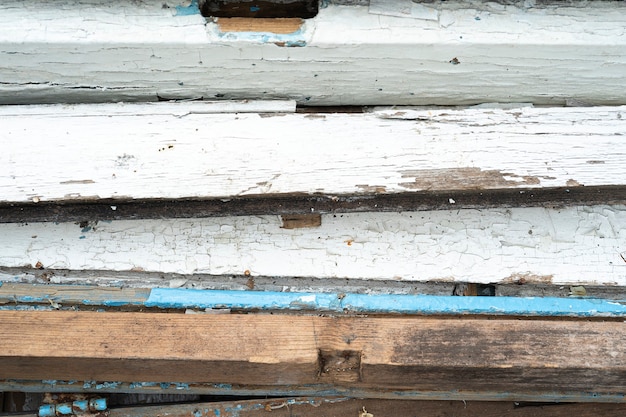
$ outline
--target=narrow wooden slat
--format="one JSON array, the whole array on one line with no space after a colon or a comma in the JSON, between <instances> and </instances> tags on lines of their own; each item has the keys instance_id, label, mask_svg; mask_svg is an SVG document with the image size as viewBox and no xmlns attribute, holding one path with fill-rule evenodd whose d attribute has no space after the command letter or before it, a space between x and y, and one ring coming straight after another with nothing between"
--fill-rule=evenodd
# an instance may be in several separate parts
<instances>
[{"instance_id":1,"label":"narrow wooden slat","mask_svg":"<svg viewBox=\"0 0 626 417\"><path fill-rule=\"evenodd\" d=\"M55 379L81 379L127 381L165 381L227 383L241 386L270 385L281 387L316 384L386 390L501 392L515 393L572 392L618 393L623 392L626 379L626 354L622 348L626 340L626 325L622 322L451 319L419 318L370 318L258 315L226 315L214 316L141 313L27 312L0 311L0 378Z\"/></svg>"},{"instance_id":2,"label":"narrow wooden slat","mask_svg":"<svg viewBox=\"0 0 626 417\"><path fill-rule=\"evenodd\" d=\"M217 23L205 21L195 4L188 7L156 0L137 2L82 2L78 0L60 0L26 3L20 0L4 0L0 5L0 103L154 100L160 98L251 98L284 97L297 99L301 104L329 105L430 104L446 105L491 102L531 102L560 105L572 99L599 104L625 103L626 86L623 74L626 46L622 33L626 21L623 2L604 1L557 3L538 2L529 8L524 2L497 3L457 1L434 2L421 6L428 12L417 16L396 17L375 8L328 6L294 34L268 36L268 32L221 32Z\"/></svg>"},{"instance_id":3,"label":"narrow wooden slat","mask_svg":"<svg viewBox=\"0 0 626 417\"><path fill-rule=\"evenodd\" d=\"M57 309L81 306L100 306L129 308L178 309L184 311L188 309L205 310L214 313L228 313L232 310L244 312L267 311L271 312L290 311L320 312L325 313L437 315L527 316L540 317L577 317L581 318L626 317L626 296L623 291L613 288L613 300L587 297L583 298L527 297L470 297L421 295L357 294L348 292L336 293L245 291L223 291L187 289L157 288L153 289L105 288L65 285L37 285L0 283L0 309L22 309L29 305L39 309ZM540 290L534 295L541 295Z\"/></svg>"}]
</instances>

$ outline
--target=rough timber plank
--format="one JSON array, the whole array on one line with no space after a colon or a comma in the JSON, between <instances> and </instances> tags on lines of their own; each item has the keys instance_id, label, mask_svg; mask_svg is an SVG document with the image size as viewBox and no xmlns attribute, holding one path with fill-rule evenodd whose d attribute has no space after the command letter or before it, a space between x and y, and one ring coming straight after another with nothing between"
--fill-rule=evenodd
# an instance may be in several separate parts
<instances>
[{"instance_id":1,"label":"rough timber plank","mask_svg":"<svg viewBox=\"0 0 626 417\"><path fill-rule=\"evenodd\" d=\"M126 220L112 222L0 224L0 265L4 267L40 267L52 269L126 271L143 271L186 274L237 275L249 278L264 276L342 278L489 283L543 283L579 285L626 285L626 246L626 207L622 205L608 206L577 206L565 208L524 208L471 210L467 209L395 213L359 213L322 215L320 227L314 228L285 229L279 216L214 217L201 219Z\"/></svg>"},{"instance_id":2,"label":"rough timber plank","mask_svg":"<svg viewBox=\"0 0 626 417\"><path fill-rule=\"evenodd\" d=\"M214 316L148 313L32 312L0 311L0 326L3 336L0 340L0 379L15 378L81 380L209 382L248 385L262 384L275 386L321 384L342 387L354 387L396 390L449 391L489 391L521 393L560 392L576 392L623 393L626 379L626 354L622 348L626 342L626 323L620 322L403 318L390 318L253 315L224 315Z\"/></svg>"},{"instance_id":3,"label":"rough timber plank","mask_svg":"<svg viewBox=\"0 0 626 417\"><path fill-rule=\"evenodd\" d=\"M0 6L0 103L154 100L161 98L252 98L283 97L318 105L377 104L462 104L488 102L530 102L561 105L571 98L598 104L623 104L626 100L626 79L622 74L626 59L624 2L610 1L539 3L518 2L448 1L425 5L423 18L404 18L381 14L376 8L331 6L322 9L316 18L307 20L300 30L289 34L274 34L267 32L220 32L217 23L205 21L194 5L187 7L180 1L105 2L94 0L59 0L40 2L4 0Z\"/></svg>"},{"instance_id":4,"label":"rough timber plank","mask_svg":"<svg viewBox=\"0 0 626 417\"><path fill-rule=\"evenodd\" d=\"M444 417L448 416L463 417L567 417L574 415L581 417L622 417L626 411L626 404L577 404L535 403L448 401L414 401L340 398L331 399L319 398L278 398L264 401L255 400L220 403L151 406L116 409L111 410L109 417L145 417L152 416L186 417L197 411L199 417L213 417L217 415L224 417L267 417L270 410L272 417L318 417L322 415L335 417L368 417L363 410L375 417L386 417L392 409L393 417Z\"/></svg>"},{"instance_id":5,"label":"rough timber plank","mask_svg":"<svg viewBox=\"0 0 626 417\"><path fill-rule=\"evenodd\" d=\"M456 207L456 192L463 195L500 192L522 196L557 188L565 199L568 191L593 193L597 188L626 186L626 163L623 134L626 130L626 107L588 108L445 109L412 111L404 109L380 111L370 114L210 114L213 104L182 103L157 105L0 106L2 152L0 162L6 174L0 177L0 202L10 209L13 202L29 208L39 202L88 202L103 198L124 201L139 199L197 199L221 201L235 198L321 196L331 200L343 198L349 207L349 197L411 194L444 200L447 207ZM607 201L626 198L623 188L594 197ZM401 205L388 204L388 210L407 210ZM113 214L118 207L113 201L106 209ZM474 207L479 207L481 198L473 198ZM45 162L54 160L54 170ZM12 208L5 213L21 211Z\"/></svg>"}]
</instances>

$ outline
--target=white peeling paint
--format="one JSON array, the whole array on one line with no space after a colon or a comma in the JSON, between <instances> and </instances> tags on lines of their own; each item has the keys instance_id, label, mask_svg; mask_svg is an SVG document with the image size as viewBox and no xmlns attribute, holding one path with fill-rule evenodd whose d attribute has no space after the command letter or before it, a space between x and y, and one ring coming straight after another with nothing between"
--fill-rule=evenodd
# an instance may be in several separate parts
<instances>
[{"instance_id":1,"label":"white peeling paint","mask_svg":"<svg viewBox=\"0 0 626 417\"><path fill-rule=\"evenodd\" d=\"M2 145L0 160L4 175L0 176L0 201L17 202L103 198L184 198L189 197L228 198L232 196L287 193L322 193L327 195L494 189L623 185L626 178L626 161L623 135L626 131L626 107L592 108L446 109L417 111L405 109L381 110L373 114L202 114L200 102L186 108L184 103L163 105L109 105L0 107L0 141Z\"/></svg>"},{"instance_id":2,"label":"white peeling paint","mask_svg":"<svg viewBox=\"0 0 626 417\"><path fill-rule=\"evenodd\" d=\"M515 282L519 281L579 285L593 284L626 285L626 264L620 255L626 244L626 206L579 206L565 209L528 208L434 211L397 213L361 213L322 216L322 226L312 229L283 229L279 216L251 216L196 219L133 220L93 223L88 231L73 223L0 224L0 266L15 267L40 262L46 268L81 270L146 271L193 274L242 275L249 271L251 275L425 281L465 281L481 283Z\"/></svg>"},{"instance_id":3,"label":"white peeling paint","mask_svg":"<svg viewBox=\"0 0 626 417\"><path fill-rule=\"evenodd\" d=\"M254 33L227 35L218 33L216 25L197 14L177 15L175 2L164 8L162 0L145 0L141 2L105 2L94 0L55 0L40 2L4 0L0 6L0 103L13 103L154 100L161 98L292 98L303 104L327 105L432 104L449 105L488 102L529 102L560 105L571 99L613 105L626 103L626 80L623 69L626 64L626 5L622 2L599 1L546 4L526 7L522 1L507 5L480 1L451 1L413 6L422 10L409 18L389 15L402 14L400 9L376 15L376 7L331 5L321 9L318 16L307 21L298 33L290 38ZM300 47L280 47L275 43Z\"/></svg>"}]
</instances>

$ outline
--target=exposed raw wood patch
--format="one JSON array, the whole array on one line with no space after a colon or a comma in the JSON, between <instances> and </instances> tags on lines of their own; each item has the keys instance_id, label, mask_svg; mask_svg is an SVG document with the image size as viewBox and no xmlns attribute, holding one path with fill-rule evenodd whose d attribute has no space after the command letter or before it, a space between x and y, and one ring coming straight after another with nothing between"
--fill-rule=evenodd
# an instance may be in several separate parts
<instances>
[{"instance_id":1,"label":"exposed raw wood patch","mask_svg":"<svg viewBox=\"0 0 626 417\"><path fill-rule=\"evenodd\" d=\"M386 192L386 188L385 186L367 185L357 184L356 187L366 193L384 193Z\"/></svg>"},{"instance_id":2,"label":"exposed raw wood patch","mask_svg":"<svg viewBox=\"0 0 626 417\"><path fill-rule=\"evenodd\" d=\"M402 178L408 178L415 177L414 182L403 182L398 185L411 189L426 190L437 189L443 183L451 184L451 188L462 190L474 189L475 190L483 189L504 188L512 186L529 185L536 185L540 184L540 178L532 176L519 176L515 174L491 170L482 170L479 168L454 168L456 169L436 170L412 170L402 171ZM553 177L548 177L545 179L556 179Z\"/></svg>"},{"instance_id":3,"label":"exposed raw wood patch","mask_svg":"<svg viewBox=\"0 0 626 417\"><path fill-rule=\"evenodd\" d=\"M527 284L551 284L553 279L553 275L535 275L527 273L517 273L503 279L502 283Z\"/></svg>"},{"instance_id":4,"label":"exposed raw wood patch","mask_svg":"<svg viewBox=\"0 0 626 417\"><path fill-rule=\"evenodd\" d=\"M309 228L313 228L321 226L322 219L320 214L305 214L299 215L296 214L292 215L281 215L282 224L282 228L286 229Z\"/></svg>"},{"instance_id":5,"label":"exposed raw wood patch","mask_svg":"<svg viewBox=\"0 0 626 417\"><path fill-rule=\"evenodd\" d=\"M280 34L288 34L298 31L303 23L303 19L298 18L218 18L217 23L221 32L268 32Z\"/></svg>"}]
</instances>

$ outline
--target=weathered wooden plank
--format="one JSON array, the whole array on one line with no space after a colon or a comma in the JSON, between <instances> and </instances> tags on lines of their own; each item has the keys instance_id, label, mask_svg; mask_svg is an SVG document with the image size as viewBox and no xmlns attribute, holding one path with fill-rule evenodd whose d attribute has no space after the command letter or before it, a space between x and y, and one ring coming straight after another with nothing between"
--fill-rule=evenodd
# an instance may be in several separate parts
<instances>
[{"instance_id":1,"label":"weathered wooden plank","mask_svg":"<svg viewBox=\"0 0 626 417\"><path fill-rule=\"evenodd\" d=\"M471 210L448 210L396 213L359 213L322 215L321 227L313 228L285 229L279 216L216 217L200 219L127 220L113 222L0 224L0 265L7 267L42 267L52 269L127 271L144 271L185 274L238 275L247 279L262 276L372 279L391 280L490 283L549 283L563 285L626 285L625 275L626 206L577 206L563 209L527 208Z\"/></svg>"},{"instance_id":2,"label":"weathered wooden plank","mask_svg":"<svg viewBox=\"0 0 626 417\"><path fill-rule=\"evenodd\" d=\"M567 417L573 414L582 417L621 417L626 409L624 404L587 404L508 402L452 401L423 401L337 398L314 397L302 398L276 398L264 400L255 400L139 406L119 408L113 407L108 412L109 417L187 417L191 415L201 417L266 417L270 411L273 417L290 417L294 415L305 417L315 417L321 415L356 417L385 416L392 410L395 417L442 417L451 415L463 417ZM17 417L35 417L34 413L13 414Z\"/></svg>"},{"instance_id":3,"label":"weathered wooden plank","mask_svg":"<svg viewBox=\"0 0 626 417\"><path fill-rule=\"evenodd\" d=\"M332 386L389 390L501 392L519 393L562 392L588 392L591 386L594 392L609 394L623 393L626 376L626 355L622 348L626 340L626 324L622 322L553 321L533 320L484 320L466 319L334 317L258 315L222 315L216 316L140 313L32 312L0 311L0 326L3 336L0 340L0 378L61 379L87 379L125 381L141 380L224 383L250 387L259 384L278 386L294 386L320 383Z\"/></svg>"},{"instance_id":4,"label":"weathered wooden plank","mask_svg":"<svg viewBox=\"0 0 626 417\"><path fill-rule=\"evenodd\" d=\"M10 379L0 381L0 388L4 391L13 391L37 393L43 392L104 394L108 393L158 396L165 395L196 395L254 397L279 397L312 396L409 400L450 401L495 401L579 403L625 403L626 397L623 392L611 393L604 393L592 391L572 391L568 392L554 391L531 392L469 391L450 390L446 391L400 390L388 390L334 386L330 384L315 384L303 386L288 385L290 386L262 385L253 386L229 384L163 382L145 382L58 380L34 380Z\"/></svg>"},{"instance_id":5,"label":"weathered wooden plank","mask_svg":"<svg viewBox=\"0 0 626 417\"><path fill-rule=\"evenodd\" d=\"M417 193L414 204L418 205L423 195L436 197L434 204L456 207L456 193L479 195L497 190L513 191L521 202L533 199L531 190L557 187L564 199L568 190L592 187L625 186L626 170L622 135L626 130L625 108L554 108L407 110L378 111L372 114L291 114L269 117L265 114L205 114L202 103L170 105L123 105L0 107L2 150L0 161L7 175L0 177L0 203L80 202L106 198L123 201L138 199L202 199L227 200L231 198L319 196L326 197L326 209L332 209L333 198ZM624 198L624 190L606 190L595 197L613 199L611 191ZM34 154L56 161L54 171ZM390 210L403 210L401 199ZM112 201L107 210L114 213L118 206ZM306 199L290 206L305 208ZM470 203L481 204L477 196ZM353 211L360 203L352 203Z\"/></svg>"},{"instance_id":6,"label":"weathered wooden plank","mask_svg":"<svg viewBox=\"0 0 626 417\"><path fill-rule=\"evenodd\" d=\"M238 34L220 31L217 23L205 21L194 4L156 0L123 3L67 0L27 3L17 0L4 0L0 6L0 103L154 100L160 98L251 98L284 97L296 99L301 104L331 105L362 104L435 104L444 105L490 102L531 102L560 105L572 98L598 104L622 104L626 98L626 83L623 73L626 56L626 42L621 35L626 24L623 1L570 2L538 3L531 6L521 2L446 1L423 5L423 13L404 18L374 8L329 6L293 33L245 32Z\"/></svg>"},{"instance_id":7,"label":"weathered wooden plank","mask_svg":"<svg viewBox=\"0 0 626 417\"><path fill-rule=\"evenodd\" d=\"M267 417L269 411L273 417L290 417L294 415L305 417L316 417L322 415L342 417L372 417L387 416L392 409L394 417L442 417L451 415L461 417L567 417L574 415L581 417L622 417L626 409L626 405L620 404L512 403L453 401L411 401L337 398L279 398L263 401L255 400L219 403L208 403L136 407L110 410L110 417L152 417L156 416L185 417L195 414L200 417L213 417L217 415L224 417Z\"/></svg>"}]
</instances>

